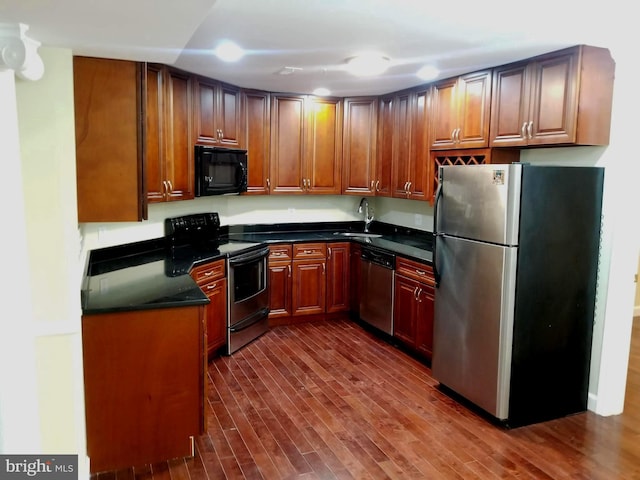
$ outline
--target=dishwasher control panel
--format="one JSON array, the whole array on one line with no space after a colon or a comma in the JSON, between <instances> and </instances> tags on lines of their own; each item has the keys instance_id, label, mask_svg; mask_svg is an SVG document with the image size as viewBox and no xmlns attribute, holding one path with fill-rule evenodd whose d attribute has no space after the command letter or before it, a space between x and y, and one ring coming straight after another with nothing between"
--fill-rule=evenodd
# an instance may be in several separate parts
<instances>
[{"instance_id":1,"label":"dishwasher control panel","mask_svg":"<svg viewBox=\"0 0 640 480\"><path fill-rule=\"evenodd\" d=\"M395 269L395 255L385 252L383 252L369 248L363 247L361 250L361 259L387 268L393 270Z\"/></svg>"}]
</instances>

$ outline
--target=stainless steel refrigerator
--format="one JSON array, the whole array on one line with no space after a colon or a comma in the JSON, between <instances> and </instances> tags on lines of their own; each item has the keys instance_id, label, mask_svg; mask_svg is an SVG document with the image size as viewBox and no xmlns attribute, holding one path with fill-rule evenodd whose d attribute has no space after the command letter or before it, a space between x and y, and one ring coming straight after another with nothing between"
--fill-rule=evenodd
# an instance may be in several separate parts
<instances>
[{"instance_id":1,"label":"stainless steel refrigerator","mask_svg":"<svg viewBox=\"0 0 640 480\"><path fill-rule=\"evenodd\" d=\"M564 167L512 164L508 165L443 166L434 211L434 270L436 277L434 338L432 373L445 390L478 407L510 428L557 418L586 410L600 240L603 169L594 167Z\"/></svg>"}]
</instances>

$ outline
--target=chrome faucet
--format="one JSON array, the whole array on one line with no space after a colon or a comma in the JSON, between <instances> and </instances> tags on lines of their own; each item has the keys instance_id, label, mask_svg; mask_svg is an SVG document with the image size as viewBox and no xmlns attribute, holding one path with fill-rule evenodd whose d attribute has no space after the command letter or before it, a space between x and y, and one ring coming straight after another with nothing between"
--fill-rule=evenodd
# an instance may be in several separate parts
<instances>
[{"instance_id":1,"label":"chrome faucet","mask_svg":"<svg viewBox=\"0 0 640 480\"><path fill-rule=\"evenodd\" d=\"M358 209L358 213L364 213L364 223L365 221L364 231L368 233L371 222L375 219L372 211L370 212L369 202L366 198L362 198L359 205Z\"/></svg>"}]
</instances>

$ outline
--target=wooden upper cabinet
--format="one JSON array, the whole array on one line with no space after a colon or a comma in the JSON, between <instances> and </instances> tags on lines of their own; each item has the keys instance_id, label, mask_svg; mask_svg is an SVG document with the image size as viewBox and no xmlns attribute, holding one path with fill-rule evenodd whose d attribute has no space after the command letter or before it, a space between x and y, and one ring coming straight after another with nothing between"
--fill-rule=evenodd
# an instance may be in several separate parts
<instances>
[{"instance_id":1,"label":"wooden upper cabinet","mask_svg":"<svg viewBox=\"0 0 640 480\"><path fill-rule=\"evenodd\" d=\"M192 122L192 77L187 74L164 66L148 65L147 69L146 122L146 184L147 198L149 202L155 202L194 199L194 186L193 147L191 134Z\"/></svg>"},{"instance_id":2,"label":"wooden upper cabinet","mask_svg":"<svg viewBox=\"0 0 640 480\"><path fill-rule=\"evenodd\" d=\"M491 96L491 70L475 72L435 83L432 92L432 103L430 111L431 121L431 149L472 148L480 148L487 147L489 143L490 108Z\"/></svg>"},{"instance_id":3,"label":"wooden upper cabinet","mask_svg":"<svg viewBox=\"0 0 640 480\"><path fill-rule=\"evenodd\" d=\"M377 135L376 174L375 179L375 192L376 196L384 196L388 197L392 196L392 177L393 155L394 112L395 97L391 96L386 96L379 99Z\"/></svg>"},{"instance_id":4,"label":"wooden upper cabinet","mask_svg":"<svg viewBox=\"0 0 640 480\"><path fill-rule=\"evenodd\" d=\"M271 101L271 124L270 193L288 193L339 194L341 190L342 126L342 100L292 95L273 95Z\"/></svg>"},{"instance_id":5,"label":"wooden upper cabinet","mask_svg":"<svg viewBox=\"0 0 640 480\"><path fill-rule=\"evenodd\" d=\"M392 197L406 198L407 196L410 172L410 159L409 155L410 133L410 117L411 113L410 102L410 94L406 92L396 96L394 100L393 110L394 116L392 139L393 144L392 149Z\"/></svg>"},{"instance_id":6,"label":"wooden upper cabinet","mask_svg":"<svg viewBox=\"0 0 640 480\"><path fill-rule=\"evenodd\" d=\"M309 115L307 119L308 124L307 131L308 137L304 155L306 167L306 192L316 194L341 194L342 153L342 100L317 97L307 97Z\"/></svg>"},{"instance_id":7,"label":"wooden upper cabinet","mask_svg":"<svg viewBox=\"0 0 640 480\"><path fill-rule=\"evenodd\" d=\"M243 145L243 127L241 101L241 93L239 88L200 77L195 77L194 83L195 131L195 143L240 149Z\"/></svg>"},{"instance_id":8,"label":"wooden upper cabinet","mask_svg":"<svg viewBox=\"0 0 640 480\"><path fill-rule=\"evenodd\" d=\"M569 145L607 145L609 140L613 86L615 65L607 49L587 46L578 46L534 58L529 61L494 68L491 131L491 146L534 146L564 144Z\"/></svg>"},{"instance_id":9,"label":"wooden upper cabinet","mask_svg":"<svg viewBox=\"0 0 640 480\"><path fill-rule=\"evenodd\" d=\"M302 182L305 171L303 165L305 136L304 131L305 97L301 96L271 95L271 128L270 189L271 193L304 193L307 184Z\"/></svg>"},{"instance_id":10,"label":"wooden upper cabinet","mask_svg":"<svg viewBox=\"0 0 640 480\"><path fill-rule=\"evenodd\" d=\"M76 161L78 222L138 221L147 218L147 206L142 175L144 163L143 150L144 126L144 64L127 61L81 57L75 56L73 61Z\"/></svg>"},{"instance_id":11,"label":"wooden upper cabinet","mask_svg":"<svg viewBox=\"0 0 640 480\"><path fill-rule=\"evenodd\" d=\"M392 182L393 189L392 196L402 198L427 199L428 188L429 145L428 141L429 115L429 88L414 90L398 95L394 100L395 119L393 125Z\"/></svg>"},{"instance_id":12,"label":"wooden upper cabinet","mask_svg":"<svg viewBox=\"0 0 640 480\"><path fill-rule=\"evenodd\" d=\"M377 111L378 99L373 97L344 98L343 161L343 175L342 194L374 195L376 190L376 183L380 184L376 177L376 149L377 127Z\"/></svg>"},{"instance_id":13,"label":"wooden upper cabinet","mask_svg":"<svg viewBox=\"0 0 640 480\"><path fill-rule=\"evenodd\" d=\"M270 97L268 92L243 90L241 103L243 110L243 115L245 138L243 143L247 150L248 185L246 194L268 194L270 185L269 170L270 124Z\"/></svg>"}]
</instances>

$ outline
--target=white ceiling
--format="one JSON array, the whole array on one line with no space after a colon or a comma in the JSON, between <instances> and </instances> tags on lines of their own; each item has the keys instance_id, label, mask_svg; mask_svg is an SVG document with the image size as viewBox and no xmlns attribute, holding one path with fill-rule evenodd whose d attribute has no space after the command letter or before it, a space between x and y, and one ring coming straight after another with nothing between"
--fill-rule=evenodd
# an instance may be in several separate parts
<instances>
[{"instance_id":1,"label":"white ceiling","mask_svg":"<svg viewBox=\"0 0 640 480\"><path fill-rule=\"evenodd\" d=\"M164 63L243 87L283 92L310 93L317 87L326 87L336 96L381 94L425 83L414 75L421 66L430 62L440 69L443 78L528 57L574 44L584 43L607 47L598 36L602 13L596 9L579 9L583 3L571 0L539 0L527 3L510 0L458 0L451 2L419 0L51 0L0 0L0 21L24 23L29 26L27 35L47 46L71 48L74 54ZM344 71L344 60L363 50L378 50L391 59L391 66L384 75L373 78L355 77ZM234 40L250 52L239 63L225 64L209 53L220 40L225 38ZM276 73L286 66L301 68L296 74L284 76Z\"/></svg>"}]
</instances>

